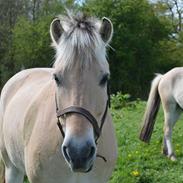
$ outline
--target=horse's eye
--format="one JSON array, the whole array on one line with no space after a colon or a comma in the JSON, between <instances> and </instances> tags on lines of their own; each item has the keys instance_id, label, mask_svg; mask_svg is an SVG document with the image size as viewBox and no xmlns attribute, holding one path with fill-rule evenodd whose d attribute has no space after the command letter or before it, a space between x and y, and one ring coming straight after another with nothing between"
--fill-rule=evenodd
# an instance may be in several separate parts
<instances>
[{"instance_id":1,"label":"horse's eye","mask_svg":"<svg viewBox=\"0 0 183 183\"><path fill-rule=\"evenodd\" d=\"M100 83L100 86L105 86L105 85L109 79L109 74L105 74L100 81L99 85Z\"/></svg>"},{"instance_id":2,"label":"horse's eye","mask_svg":"<svg viewBox=\"0 0 183 183\"><path fill-rule=\"evenodd\" d=\"M61 85L61 78L59 77L55 74L53 74L53 77L57 85Z\"/></svg>"}]
</instances>

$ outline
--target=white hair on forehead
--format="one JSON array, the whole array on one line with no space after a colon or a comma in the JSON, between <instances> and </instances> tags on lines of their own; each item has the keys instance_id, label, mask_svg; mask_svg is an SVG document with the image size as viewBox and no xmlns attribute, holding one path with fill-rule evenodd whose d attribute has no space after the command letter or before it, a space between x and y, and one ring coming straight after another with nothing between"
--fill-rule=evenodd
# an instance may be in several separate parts
<instances>
[{"instance_id":1,"label":"white hair on forehead","mask_svg":"<svg viewBox=\"0 0 183 183\"><path fill-rule=\"evenodd\" d=\"M106 58L106 51L105 47L106 45L101 38L99 31L101 26L101 21L95 18L91 17L87 17L82 14L79 14L73 17L70 13L68 16L59 16L60 22L64 31L59 40L58 44L53 44L56 50L56 59L54 65L55 68L63 69L64 70L68 68L70 68L77 62L79 62L81 68L85 68L88 67L96 61L105 69L109 72L108 68L108 64Z\"/></svg>"}]
</instances>

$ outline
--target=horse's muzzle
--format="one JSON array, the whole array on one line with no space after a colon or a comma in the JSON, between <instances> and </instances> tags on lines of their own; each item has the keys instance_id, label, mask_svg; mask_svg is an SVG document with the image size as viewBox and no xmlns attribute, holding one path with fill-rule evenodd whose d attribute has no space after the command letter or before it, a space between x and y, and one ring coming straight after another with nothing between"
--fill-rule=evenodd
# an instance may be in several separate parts
<instances>
[{"instance_id":1,"label":"horse's muzzle","mask_svg":"<svg viewBox=\"0 0 183 183\"><path fill-rule=\"evenodd\" d=\"M81 172L85 173L89 172L92 168L94 160L96 156L96 147L91 143L88 142L81 146L75 145L74 145L71 143L70 143L67 145L63 145L62 148L63 154L66 160L69 164L73 172Z\"/></svg>"}]
</instances>

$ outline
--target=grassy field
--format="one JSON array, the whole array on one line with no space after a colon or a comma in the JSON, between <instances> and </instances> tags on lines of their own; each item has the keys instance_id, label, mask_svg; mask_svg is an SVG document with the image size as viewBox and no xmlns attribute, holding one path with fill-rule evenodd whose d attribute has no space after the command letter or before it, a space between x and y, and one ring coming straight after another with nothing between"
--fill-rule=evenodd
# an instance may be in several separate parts
<instances>
[{"instance_id":1,"label":"grassy field","mask_svg":"<svg viewBox=\"0 0 183 183\"><path fill-rule=\"evenodd\" d=\"M159 111L151 141L149 145L145 144L138 139L140 128L145 106L145 102L139 101L130 104L125 107L121 109L116 110L112 110L113 119L115 124L117 135L119 151L119 156L116 167L111 180L110 183L174 183L183 183L183 129L182 118L178 121L173 132L173 142L176 154L177 154L177 162L172 162L161 154L162 147L163 131L163 112L161 108Z\"/></svg>"},{"instance_id":2,"label":"grassy field","mask_svg":"<svg viewBox=\"0 0 183 183\"><path fill-rule=\"evenodd\" d=\"M115 125L117 138L118 139L119 155L116 167L112 177L110 183L171 183L183 183L183 129L182 118L178 121L175 127L173 135L173 139L175 151L177 155L177 162L172 162L165 157L161 153L162 142L163 136L163 114L162 109L160 109L156 122L155 128L153 133L151 142L149 145L145 144L138 139L140 128L145 106L146 103L142 101L126 102L124 98L128 98L128 96L121 99L117 98L113 98L112 112L113 120Z\"/></svg>"}]
</instances>

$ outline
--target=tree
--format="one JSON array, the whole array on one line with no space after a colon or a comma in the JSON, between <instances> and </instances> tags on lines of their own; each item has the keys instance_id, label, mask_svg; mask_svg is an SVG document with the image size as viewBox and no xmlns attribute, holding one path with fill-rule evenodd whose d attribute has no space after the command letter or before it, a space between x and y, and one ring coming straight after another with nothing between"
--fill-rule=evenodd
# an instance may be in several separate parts
<instances>
[{"instance_id":1,"label":"tree","mask_svg":"<svg viewBox=\"0 0 183 183\"><path fill-rule=\"evenodd\" d=\"M0 18L1 22L0 27L0 79L1 77L0 83L0 87L4 82L5 78L8 78L11 74L10 75L10 70L13 70L14 65L13 58L13 54L11 51L12 46L13 42L12 39L13 35L12 34L12 30L14 26L16 23L17 18L19 15L23 15L25 12L23 6L24 8L24 1L22 0L18 0L14 1L8 0L6 1L0 0L0 5L1 9L0 14Z\"/></svg>"},{"instance_id":2,"label":"tree","mask_svg":"<svg viewBox=\"0 0 183 183\"><path fill-rule=\"evenodd\" d=\"M114 27L114 31L113 40L111 44L115 51L109 49L109 61L111 68L111 83L113 92L122 91L125 93L130 93L134 97L146 97L149 89L150 82L154 76L154 73L160 71L159 66L161 54L163 53L160 42L168 38L169 33L170 34L171 30L166 21L162 21L155 13L152 5L146 0L101 0L100 2L96 0L87 0L84 7L84 10L92 14L96 14L98 17L107 16L112 20Z\"/></svg>"},{"instance_id":3,"label":"tree","mask_svg":"<svg viewBox=\"0 0 183 183\"><path fill-rule=\"evenodd\" d=\"M50 23L54 17L64 11L64 6L71 6L75 1L71 0L62 3L60 0L16 0L17 1L8 0L6 1L0 0L0 5L1 9L0 16L1 21L0 28L0 73L1 79L0 86L2 86L7 80L11 76L17 72L24 68L43 66L50 66L53 59L53 51L50 46L51 43L49 33L49 27Z\"/></svg>"},{"instance_id":4,"label":"tree","mask_svg":"<svg viewBox=\"0 0 183 183\"><path fill-rule=\"evenodd\" d=\"M181 0L160 0L155 3L155 7L159 7L158 8L159 11L160 9L163 16L168 16L171 21L172 26L174 33L178 33L182 31L182 24L183 8L183 1Z\"/></svg>"},{"instance_id":5,"label":"tree","mask_svg":"<svg viewBox=\"0 0 183 183\"><path fill-rule=\"evenodd\" d=\"M24 69L28 68L46 66L50 66L51 60L52 62L54 57L53 54L53 50L52 50L50 45L49 26L51 21L51 17L47 16L49 17L40 18L40 19L33 22L23 17L19 19L13 31L14 35L13 40L13 45L12 49L14 50L14 70L15 72L19 71L23 68Z\"/></svg>"},{"instance_id":6,"label":"tree","mask_svg":"<svg viewBox=\"0 0 183 183\"><path fill-rule=\"evenodd\" d=\"M162 21L166 20L167 23L165 25L169 27L171 31L167 39L161 41L160 44L160 48L161 56L159 59L159 68L165 72L171 68L175 66L182 66L183 64L183 47L182 30L182 26L183 6L183 1L181 0L160 0L153 4L153 7L154 11L160 20Z\"/></svg>"}]
</instances>

